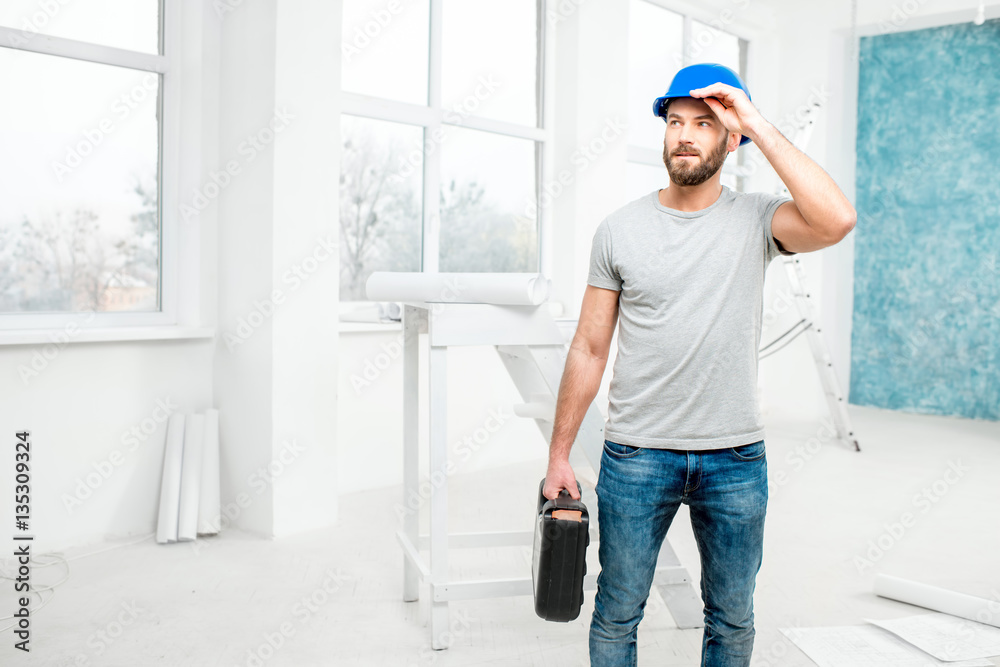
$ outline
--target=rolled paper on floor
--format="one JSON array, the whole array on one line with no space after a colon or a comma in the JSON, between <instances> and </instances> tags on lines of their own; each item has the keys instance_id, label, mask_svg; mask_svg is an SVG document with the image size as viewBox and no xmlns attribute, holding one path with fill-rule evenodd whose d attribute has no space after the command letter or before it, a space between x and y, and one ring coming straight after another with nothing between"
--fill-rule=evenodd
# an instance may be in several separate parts
<instances>
[{"instance_id":1,"label":"rolled paper on floor","mask_svg":"<svg viewBox=\"0 0 1000 667\"><path fill-rule=\"evenodd\" d=\"M185 418L182 413L174 413L169 418L166 432L156 539L158 543L176 542L178 535L179 506Z\"/></svg>"},{"instance_id":2,"label":"rolled paper on floor","mask_svg":"<svg viewBox=\"0 0 1000 667\"><path fill-rule=\"evenodd\" d=\"M180 488L178 531L177 541L191 541L196 540L201 483L204 430L204 414L193 414L186 417Z\"/></svg>"},{"instance_id":3,"label":"rolled paper on floor","mask_svg":"<svg viewBox=\"0 0 1000 667\"><path fill-rule=\"evenodd\" d=\"M219 411L215 409L207 409L205 413L204 439L202 449L202 463L201 486L199 497L198 526L197 533L202 534L215 534L219 532L221 523L220 473L219 458Z\"/></svg>"},{"instance_id":4,"label":"rolled paper on floor","mask_svg":"<svg viewBox=\"0 0 1000 667\"><path fill-rule=\"evenodd\" d=\"M373 301L419 302L432 303L481 303L501 305L539 305L547 300L550 281L540 273L434 273L412 272L372 272L366 283L366 298Z\"/></svg>"},{"instance_id":5,"label":"rolled paper on floor","mask_svg":"<svg viewBox=\"0 0 1000 667\"><path fill-rule=\"evenodd\" d=\"M874 583L874 591L877 595L966 619L994 626L1000 628L1000 600L990 600L888 575L877 574Z\"/></svg>"}]
</instances>

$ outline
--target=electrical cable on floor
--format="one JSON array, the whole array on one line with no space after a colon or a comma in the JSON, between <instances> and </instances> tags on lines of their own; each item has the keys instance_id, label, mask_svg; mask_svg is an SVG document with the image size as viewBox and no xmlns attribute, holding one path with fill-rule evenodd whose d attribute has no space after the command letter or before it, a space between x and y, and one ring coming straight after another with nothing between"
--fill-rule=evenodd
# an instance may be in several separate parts
<instances>
[{"instance_id":1,"label":"electrical cable on floor","mask_svg":"<svg viewBox=\"0 0 1000 667\"><path fill-rule=\"evenodd\" d=\"M138 540L112 546L104 549L67 558L60 552L41 554L29 558L33 570L59 564L65 565L65 571L63 578L55 583L38 588L29 585L29 595L38 595L39 605L29 609L29 613L33 614L46 606L55 595L55 588L66 582L70 576L70 569L69 562L108 552L117 549L138 544L154 537L156 533L151 533ZM0 580L16 581L15 576L10 576L5 572L0 572ZM0 628L0 633L16 628L16 623L6 627ZM13 619L14 615L0 617L0 621ZM41 594L47 590L51 593L46 597ZM46 562L37 559L53 559Z\"/></svg>"}]
</instances>

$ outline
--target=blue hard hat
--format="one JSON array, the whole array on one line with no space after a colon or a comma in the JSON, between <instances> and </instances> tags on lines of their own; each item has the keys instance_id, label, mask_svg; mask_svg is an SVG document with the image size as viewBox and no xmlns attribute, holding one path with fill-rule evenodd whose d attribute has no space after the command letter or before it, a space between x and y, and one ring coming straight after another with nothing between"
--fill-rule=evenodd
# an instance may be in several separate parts
<instances>
[{"instance_id":1,"label":"blue hard hat","mask_svg":"<svg viewBox=\"0 0 1000 667\"><path fill-rule=\"evenodd\" d=\"M750 100L750 92L738 73L723 65L712 63L702 63L688 66L683 68L676 73L665 95L657 98L653 104L654 115L661 117L666 121L666 109L668 100L681 97L690 97L691 90L705 87L720 82L741 89ZM748 136L742 135L740 146L752 140Z\"/></svg>"}]
</instances>

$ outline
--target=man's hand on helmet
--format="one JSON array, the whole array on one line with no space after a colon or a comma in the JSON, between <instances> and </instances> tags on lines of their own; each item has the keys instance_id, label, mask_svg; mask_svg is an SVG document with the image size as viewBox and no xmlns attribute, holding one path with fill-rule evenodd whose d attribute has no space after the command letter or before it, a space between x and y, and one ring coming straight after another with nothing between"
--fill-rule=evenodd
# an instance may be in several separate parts
<instances>
[{"instance_id":1,"label":"man's hand on helmet","mask_svg":"<svg viewBox=\"0 0 1000 667\"><path fill-rule=\"evenodd\" d=\"M756 139L756 131L765 120L744 92L738 88L722 83L716 83L708 86L690 91L691 97L703 99L727 129L732 132L737 132L752 139Z\"/></svg>"}]
</instances>

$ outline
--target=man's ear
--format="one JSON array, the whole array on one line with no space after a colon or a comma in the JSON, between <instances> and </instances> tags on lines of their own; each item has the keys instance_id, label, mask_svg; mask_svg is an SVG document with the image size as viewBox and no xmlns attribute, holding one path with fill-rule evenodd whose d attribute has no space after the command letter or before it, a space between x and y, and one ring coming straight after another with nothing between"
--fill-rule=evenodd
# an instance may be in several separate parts
<instances>
[{"instance_id":1,"label":"man's ear","mask_svg":"<svg viewBox=\"0 0 1000 667\"><path fill-rule=\"evenodd\" d=\"M731 152L735 151L739 146L742 139L742 134L735 132L728 132L727 150Z\"/></svg>"}]
</instances>

